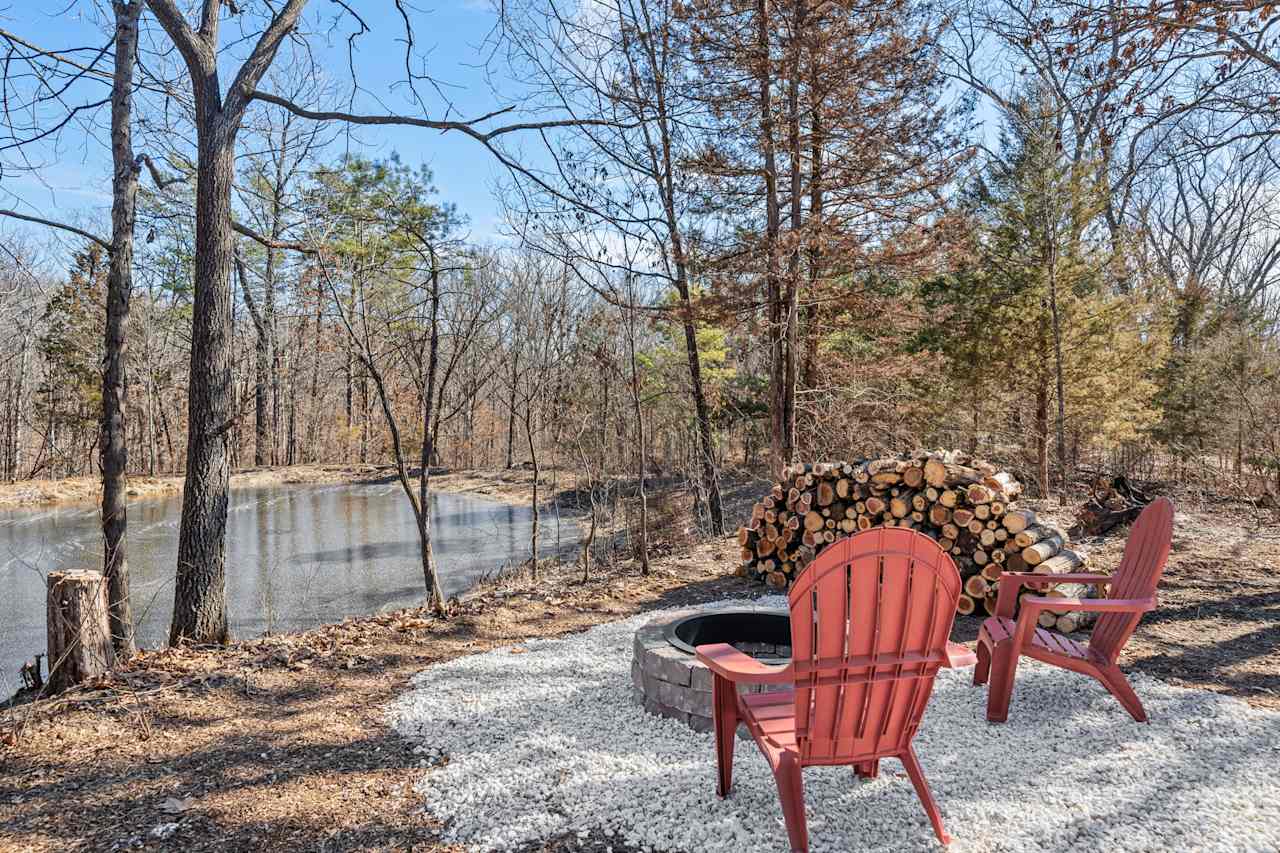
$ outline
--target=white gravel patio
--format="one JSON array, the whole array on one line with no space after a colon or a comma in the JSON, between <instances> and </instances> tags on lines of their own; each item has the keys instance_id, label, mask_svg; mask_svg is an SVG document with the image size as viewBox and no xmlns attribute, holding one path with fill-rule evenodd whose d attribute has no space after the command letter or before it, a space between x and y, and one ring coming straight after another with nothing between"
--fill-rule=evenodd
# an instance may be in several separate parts
<instances>
[{"instance_id":1,"label":"white gravel patio","mask_svg":"<svg viewBox=\"0 0 1280 853\"><path fill-rule=\"evenodd\" d=\"M733 795L716 798L712 736L645 713L631 698L630 666L634 631L657 614L651 612L559 640L537 640L436 665L422 672L390 712L399 732L417 741L427 767L416 787L426 809L447 824L448 839L477 851L503 850L568 833L592 831L656 851L778 851L788 849L776 790L764 760L750 741L738 741ZM1153 722L1137 725L1102 688L1083 677L1023 660L1008 724L989 727L984 718L985 690L971 687L971 670L942 671L915 744L952 837L951 851L1280 851L1280 713L1255 710L1241 701L1136 675L1133 680ZM812 851L941 850L900 764L887 759L877 780L857 781L849 768L807 768L805 781ZM785 606L779 597L755 602Z\"/></svg>"}]
</instances>

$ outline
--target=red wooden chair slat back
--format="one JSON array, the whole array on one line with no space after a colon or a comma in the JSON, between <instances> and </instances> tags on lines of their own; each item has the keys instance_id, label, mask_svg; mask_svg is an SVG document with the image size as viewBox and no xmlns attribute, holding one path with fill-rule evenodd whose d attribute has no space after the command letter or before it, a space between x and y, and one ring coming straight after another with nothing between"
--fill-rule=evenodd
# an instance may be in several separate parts
<instances>
[{"instance_id":1,"label":"red wooden chair slat back","mask_svg":"<svg viewBox=\"0 0 1280 853\"><path fill-rule=\"evenodd\" d=\"M1114 599L1141 599L1153 596L1166 564L1171 545L1174 508L1172 503L1167 497L1160 497L1147 506L1133 524L1121 562L1114 574L1108 597ZM1090 639L1090 648L1110 663L1114 663L1141 618L1139 613L1112 613L1099 616Z\"/></svg>"},{"instance_id":2,"label":"red wooden chair slat back","mask_svg":"<svg viewBox=\"0 0 1280 853\"><path fill-rule=\"evenodd\" d=\"M790 594L793 666L796 672L796 733L803 764L835 764L901 753L918 728L949 638L961 585L955 563L931 538L909 529L874 528L837 541L822 552L798 579Z\"/></svg>"}]
</instances>

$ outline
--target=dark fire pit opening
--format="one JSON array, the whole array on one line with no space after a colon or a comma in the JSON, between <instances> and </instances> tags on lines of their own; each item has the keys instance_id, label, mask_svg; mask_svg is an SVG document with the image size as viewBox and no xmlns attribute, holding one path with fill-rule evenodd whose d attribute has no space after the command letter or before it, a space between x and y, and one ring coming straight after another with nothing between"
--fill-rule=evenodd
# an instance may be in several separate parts
<instances>
[{"instance_id":1,"label":"dark fire pit opening","mask_svg":"<svg viewBox=\"0 0 1280 853\"><path fill-rule=\"evenodd\" d=\"M746 654L772 658L786 658L790 656L791 633L789 611L735 610L724 610L693 614L670 623L664 629L664 636L671 645L693 655L696 645L729 643Z\"/></svg>"}]
</instances>

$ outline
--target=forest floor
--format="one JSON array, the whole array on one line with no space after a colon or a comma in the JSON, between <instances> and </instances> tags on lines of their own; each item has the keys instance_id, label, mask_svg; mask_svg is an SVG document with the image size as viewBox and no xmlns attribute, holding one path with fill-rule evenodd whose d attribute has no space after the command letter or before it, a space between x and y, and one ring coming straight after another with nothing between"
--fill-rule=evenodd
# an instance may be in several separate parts
<instances>
[{"instance_id":1,"label":"forest floor","mask_svg":"<svg viewBox=\"0 0 1280 853\"><path fill-rule=\"evenodd\" d=\"M389 728L385 708L425 666L507 645L517 655L525 638L562 636L635 613L763 592L732 573L738 547L732 537L702 540L679 536L654 542L653 573L642 578L629 558L601 565L585 583L575 564L550 564L536 583L526 572L497 579L466 599L448 621L415 609L357 619L303 633L267 637L223 647L143 652L125 669L75 692L0 712L0 850L130 849L219 850L413 849L441 853L458 849L439 842L441 827L422 807L411 787L431 760ZM1280 708L1280 534L1270 513L1257 517L1235 507L1183 505L1176 519L1174 546L1161 588L1159 609L1145 617L1121 664L1176 684L1229 694L1259 707ZM1125 531L1078 543L1096 569L1113 569L1123 549ZM527 851L629 851L614 840L573 835ZM956 622L955 639L972 642L980 621L962 617ZM745 484L729 504L738 512L751 488ZM515 483L491 488L516 492ZM1117 724L1128 720L1117 707Z\"/></svg>"}]
</instances>

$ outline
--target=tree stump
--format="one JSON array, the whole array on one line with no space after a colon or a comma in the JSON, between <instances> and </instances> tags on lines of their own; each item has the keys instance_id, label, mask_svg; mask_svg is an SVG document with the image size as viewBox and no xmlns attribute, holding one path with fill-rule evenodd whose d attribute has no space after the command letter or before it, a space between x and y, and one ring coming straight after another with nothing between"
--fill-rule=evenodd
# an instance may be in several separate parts
<instances>
[{"instance_id":1,"label":"tree stump","mask_svg":"<svg viewBox=\"0 0 1280 853\"><path fill-rule=\"evenodd\" d=\"M106 580L101 573L94 571L51 572L47 578L47 658L49 670L49 691L56 693L106 672L115 664L108 619L108 596Z\"/></svg>"}]
</instances>

